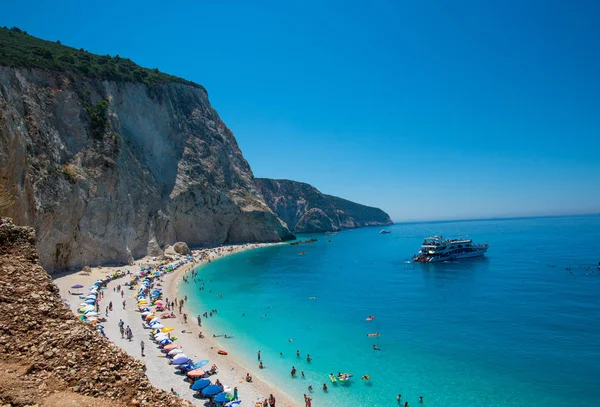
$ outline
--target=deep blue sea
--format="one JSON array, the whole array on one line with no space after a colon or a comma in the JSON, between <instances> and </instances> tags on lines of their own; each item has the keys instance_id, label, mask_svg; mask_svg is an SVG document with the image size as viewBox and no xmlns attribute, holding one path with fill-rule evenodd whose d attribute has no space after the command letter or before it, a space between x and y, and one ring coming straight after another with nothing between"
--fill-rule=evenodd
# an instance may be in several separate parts
<instances>
[{"instance_id":1,"label":"deep blue sea","mask_svg":"<svg viewBox=\"0 0 600 407\"><path fill-rule=\"evenodd\" d=\"M380 228L366 228L340 232L336 236L302 235L301 239L318 238L318 243L293 247L287 244L240 253L203 266L199 274L206 284L203 292L191 284L181 287L198 313L217 307L219 314L204 322L217 332L235 336L223 341L229 352L248 364L254 376L263 376L302 403L308 384L313 384L313 406L397 406L396 395L415 407L422 395L426 406L553 406L600 406L600 271L600 215L584 216L395 224L390 235L379 235ZM486 257L450 263L405 264L418 249L424 237L441 234L447 237L469 236L474 242L491 244ZM331 371L355 374L350 383L333 385L327 376ZM260 348L266 369L258 371L256 353ZM292 365L307 377L290 378ZM366 334L377 332L382 336L370 339ZM377 317L372 323L365 320L370 314ZM325 382L329 387L327 394L320 389ZM308 364L305 358L308 352L314 360ZM370 381L361 380L362 375L370 375ZM375 343L381 350L372 350Z\"/></svg>"}]
</instances>

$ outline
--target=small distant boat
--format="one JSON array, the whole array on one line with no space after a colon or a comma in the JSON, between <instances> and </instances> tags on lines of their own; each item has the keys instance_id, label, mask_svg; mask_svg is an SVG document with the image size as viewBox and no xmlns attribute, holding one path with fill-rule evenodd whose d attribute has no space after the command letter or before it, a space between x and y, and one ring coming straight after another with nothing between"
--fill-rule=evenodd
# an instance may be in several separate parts
<instances>
[{"instance_id":1,"label":"small distant boat","mask_svg":"<svg viewBox=\"0 0 600 407\"><path fill-rule=\"evenodd\" d=\"M373 321L375 318L375 316L370 316L366 318L366 321Z\"/></svg>"},{"instance_id":2,"label":"small distant boat","mask_svg":"<svg viewBox=\"0 0 600 407\"><path fill-rule=\"evenodd\" d=\"M433 236L435 237L425 238L418 253L414 255L413 262L427 263L449 261L482 256L487 252L489 244L474 244L472 239L463 239L462 236L458 239L446 239L441 236Z\"/></svg>"},{"instance_id":3,"label":"small distant boat","mask_svg":"<svg viewBox=\"0 0 600 407\"><path fill-rule=\"evenodd\" d=\"M382 230L378 233L381 234L389 234L392 232L389 230Z\"/></svg>"}]
</instances>

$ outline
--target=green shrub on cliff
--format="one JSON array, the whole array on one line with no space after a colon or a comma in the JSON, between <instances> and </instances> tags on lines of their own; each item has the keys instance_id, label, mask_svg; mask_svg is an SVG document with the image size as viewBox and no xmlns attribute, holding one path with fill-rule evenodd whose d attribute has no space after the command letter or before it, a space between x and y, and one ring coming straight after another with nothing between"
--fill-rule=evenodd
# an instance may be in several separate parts
<instances>
[{"instance_id":1,"label":"green shrub on cliff","mask_svg":"<svg viewBox=\"0 0 600 407\"><path fill-rule=\"evenodd\" d=\"M89 115L90 119L92 136L99 139L102 138L105 129L108 125L107 116L108 102L107 100L103 100L92 105L87 105L85 108Z\"/></svg>"},{"instance_id":2,"label":"green shrub on cliff","mask_svg":"<svg viewBox=\"0 0 600 407\"><path fill-rule=\"evenodd\" d=\"M70 72L93 78L104 80L122 81L143 83L151 87L165 83L180 83L204 89L202 86L185 79L162 73L157 69L149 69L141 67L129 59L118 56L112 57L108 55L98 55L90 53L82 49L76 49L62 45L59 41L53 42L40 39L32 36L16 27L9 29L5 27L0 29L0 66L9 66L48 69L63 72Z\"/></svg>"}]
</instances>

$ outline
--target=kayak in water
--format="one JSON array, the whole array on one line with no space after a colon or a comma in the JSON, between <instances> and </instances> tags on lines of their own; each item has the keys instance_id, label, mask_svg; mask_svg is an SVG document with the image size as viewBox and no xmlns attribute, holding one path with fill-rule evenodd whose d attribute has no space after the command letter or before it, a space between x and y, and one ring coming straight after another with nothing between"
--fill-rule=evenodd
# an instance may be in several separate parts
<instances>
[{"instance_id":1,"label":"kayak in water","mask_svg":"<svg viewBox=\"0 0 600 407\"><path fill-rule=\"evenodd\" d=\"M381 335L378 332L376 333L370 333L366 335L369 337L378 337Z\"/></svg>"}]
</instances>

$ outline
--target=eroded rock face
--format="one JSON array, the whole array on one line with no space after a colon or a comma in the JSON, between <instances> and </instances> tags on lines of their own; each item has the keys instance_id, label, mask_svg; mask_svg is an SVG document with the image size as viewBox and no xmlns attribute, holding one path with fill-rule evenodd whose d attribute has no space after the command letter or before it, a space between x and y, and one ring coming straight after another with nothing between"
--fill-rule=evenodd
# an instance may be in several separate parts
<instances>
[{"instance_id":1,"label":"eroded rock face","mask_svg":"<svg viewBox=\"0 0 600 407\"><path fill-rule=\"evenodd\" d=\"M65 402L57 405L72 405L69 395L86 396L79 405L129 406L137 404L160 407L193 407L191 403L166 392L152 387L145 374L144 364L128 355L114 344L99 335L93 326L79 321L61 300L58 288L38 263L35 233L32 227L16 227L9 218L0 218L0 302L2 309L0 316L0 365L2 369L0 388L0 405L46 405L47 398L60 393Z\"/></svg>"},{"instance_id":2,"label":"eroded rock face","mask_svg":"<svg viewBox=\"0 0 600 407\"><path fill-rule=\"evenodd\" d=\"M366 226L389 225L393 223L389 216L380 209L359 204L340 198L324 194L309 184L295 181L258 178L255 181L270 208L287 224L291 231L295 233L310 232L322 232L361 227Z\"/></svg>"},{"instance_id":3,"label":"eroded rock face","mask_svg":"<svg viewBox=\"0 0 600 407\"><path fill-rule=\"evenodd\" d=\"M232 134L211 106L203 89L180 84L168 84L149 88L142 84L102 81L42 70L0 67L0 181L14 193L17 203L6 213L18 223L33 226L37 233L37 244L41 263L48 272L91 265L129 262L145 255L159 256L167 244L184 241L193 246L209 244L279 241L292 238L290 232L266 204L254 184L254 177Z\"/></svg>"},{"instance_id":4,"label":"eroded rock face","mask_svg":"<svg viewBox=\"0 0 600 407\"><path fill-rule=\"evenodd\" d=\"M174 244L173 248L176 253L184 255L190 254L191 255L192 253L188 246L185 242L178 242Z\"/></svg>"}]
</instances>

